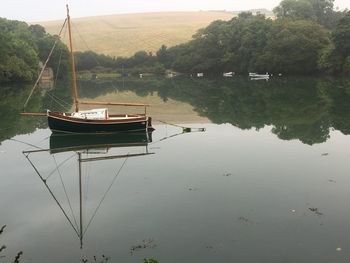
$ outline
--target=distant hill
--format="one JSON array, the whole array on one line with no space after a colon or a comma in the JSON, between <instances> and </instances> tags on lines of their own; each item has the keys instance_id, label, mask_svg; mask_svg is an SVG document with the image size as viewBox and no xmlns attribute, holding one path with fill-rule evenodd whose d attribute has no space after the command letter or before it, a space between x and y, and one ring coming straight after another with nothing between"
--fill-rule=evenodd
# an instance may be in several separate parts
<instances>
[{"instance_id":1,"label":"distant hill","mask_svg":"<svg viewBox=\"0 0 350 263\"><path fill-rule=\"evenodd\" d=\"M229 20L240 13L240 11L232 12L217 10L211 11L183 12L136 13L132 14L122 14L77 18L72 17L73 30L73 34L75 50L80 51L92 50L96 52L114 56L131 56L136 52L142 50L150 52L155 52L164 44L169 47L189 41L194 33L199 29L208 25L215 20ZM37 23L46 28L47 32L51 34L57 34L64 20L58 21L45 21ZM263 9L250 10L254 14L259 12L269 17L274 16L270 10ZM67 36L64 40L67 44Z\"/></svg>"},{"instance_id":2,"label":"distant hill","mask_svg":"<svg viewBox=\"0 0 350 263\"><path fill-rule=\"evenodd\" d=\"M129 56L140 50L145 50L150 52L154 52L158 50L162 44L171 46L187 42L198 29L206 26L215 20L228 20L234 17L237 13L222 11L200 11L196 12L172 12L150 13L121 14L104 16L88 17L74 19L72 17L75 50L84 51L90 49L96 52L114 56ZM60 21L53 21L39 22L37 23L45 27L50 34L57 34L64 20ZM67 42L67 36L63 41Z\"/></svg>"}]
</instances>

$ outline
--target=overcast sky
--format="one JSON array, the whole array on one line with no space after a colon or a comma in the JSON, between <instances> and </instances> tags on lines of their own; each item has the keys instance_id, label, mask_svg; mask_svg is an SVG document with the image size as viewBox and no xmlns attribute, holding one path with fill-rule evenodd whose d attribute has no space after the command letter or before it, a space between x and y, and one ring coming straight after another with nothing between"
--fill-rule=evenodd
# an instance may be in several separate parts
<instances>
[{"instance_id":1,"label":"overcast sky","mask_svg":"<svg viewBox=\"0 0 350 263\"><path fill-rule=\"evenodd\" d=\"M242 1L226 0L140 0L52 0L1 0L0 17L4 17L8 19L12 19L28 21L37 21L61 19L65 17L65 4L69 4L72 17L79 17L123 13L151 12L168 11L187 11L210 10L222 10L235 11L260 8L273 9L281 0L246 0ZM350 9L350 0L335 0L335 5L342 9L346 8Z\"/></svg>"}]
</instances>

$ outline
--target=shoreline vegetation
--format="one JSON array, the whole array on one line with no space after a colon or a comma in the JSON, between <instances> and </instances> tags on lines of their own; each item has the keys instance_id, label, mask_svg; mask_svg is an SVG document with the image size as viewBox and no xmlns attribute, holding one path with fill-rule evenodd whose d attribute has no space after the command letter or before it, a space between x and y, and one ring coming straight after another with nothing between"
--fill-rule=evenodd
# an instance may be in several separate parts
<instances>
[{"instance_id":1,"label":"shoreline vegetation","mask_svg":"<svg viewBox=\"0 0 350 263\"><path fill-rule=\"evenodd\" d=\"M350 10L334 11L334 0L283 0L273 11L275 15L274 20L258 13L254 15L250 12L243 12L227 21L218 20L213 22L208 26L199 30L189 42L170 47L162 45L155 54L145 51L139 51L130 57L113 57L91 51L75 52L76 60L76 66L82 78L90 74L92 78L100 76L113 77L144 74L157 75L163 75L167 72L172 71L182 74L196 74L200 72L207 76L218 76L225 72L234 72L238 74L246 74L250 72L267 72L275 74L302 75L350 75ZM25 22L15 21L0 18L0 82L30 82L37 78L40 60L44 62L57 36L48 34L41 25L32 25L28 26ZM63 42L59 41L58 47L53 54L48 66L52 68L57 79L66 75L69 67L68 50Z\"/></svg>"}]
</instances>

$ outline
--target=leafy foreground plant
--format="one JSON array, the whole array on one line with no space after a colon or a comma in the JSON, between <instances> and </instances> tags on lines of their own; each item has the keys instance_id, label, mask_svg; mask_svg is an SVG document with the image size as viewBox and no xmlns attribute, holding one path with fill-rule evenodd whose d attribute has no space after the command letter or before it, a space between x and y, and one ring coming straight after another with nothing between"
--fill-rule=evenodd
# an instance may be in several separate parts
<instances>
[{"instance_id":1,"label":"leafy foreground plant","mask_svg":"<svg viewBox=\"0 0 350 263\"><path fill-rule=\"evenodd\" d=\"M23 254L23 252L21 251L19 251L16 256L13 262L14 263L19 263L20 261L20 259ZM5 225L1 227L0 230L0 235L3 234L4 230L6 227L6 225ZM0 248L0 252L1 252L7 248L6 245L2 245ZM3 255L0 255L0 258L4 258L7 256Z\"/></svg>"}]
</instances>

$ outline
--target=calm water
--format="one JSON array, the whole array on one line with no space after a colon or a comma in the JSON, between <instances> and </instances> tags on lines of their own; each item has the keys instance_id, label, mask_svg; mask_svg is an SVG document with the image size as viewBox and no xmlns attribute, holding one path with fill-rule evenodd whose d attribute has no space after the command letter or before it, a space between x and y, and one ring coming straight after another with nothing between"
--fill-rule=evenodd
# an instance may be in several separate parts
<instances>
[{"instance_id":1,"label":"calm water","mask_svg":"<svg viewBox=\"0 0 350 263\"><path fill-rule=\"evenodd\" d=\"M243 78L221 80L192 79L107 81L81 83L80 96L91 99L105 100L143 101L152 103L151 115L155 118L155 130L146 144L147 137L113 138L118 142L112 147L74 148L77 144L71 142L72 149L54 150L57 141L46 127L45 119L18 117L31 86L17 86L1 87L0 115L2 119L0 130L0 210L0 228L6 225L0 236L0 246L7 246L0 253L0 262L13 262L18 252L23 251L20 262L80 262L83 258L91 262L102 262L103 257L109 257L109 262L143 262L144 257L164 262L349 262L350 258L350 189L350 136L350 80L295 78L274 79L268 82L250 82ZM55 89L38 92L27 110L37 111L61 106L68 110L71 106L70 91L63 84ZM169 122L193 128L192 132L182 133L182 127L165 124L159 121ZM81 195L79 185L79 162L81 169ZM23 151L46 149L25 155ZM205 132L197 132L196 128L206 128Z\"/></svg>"}]
</instances>

